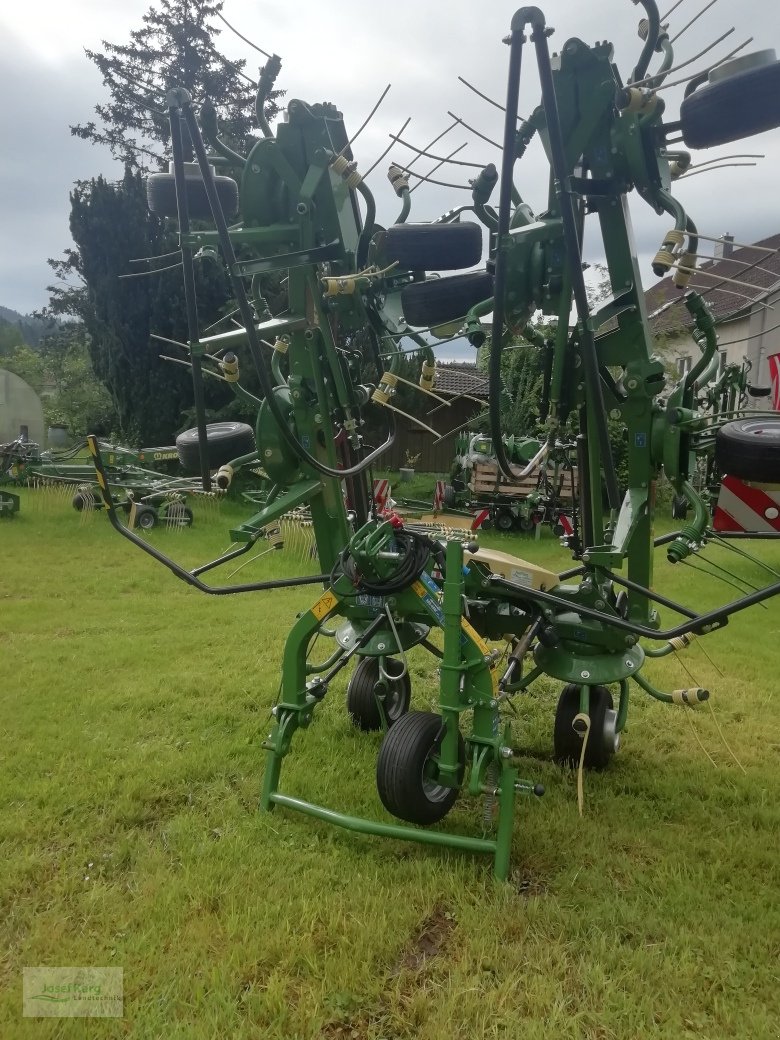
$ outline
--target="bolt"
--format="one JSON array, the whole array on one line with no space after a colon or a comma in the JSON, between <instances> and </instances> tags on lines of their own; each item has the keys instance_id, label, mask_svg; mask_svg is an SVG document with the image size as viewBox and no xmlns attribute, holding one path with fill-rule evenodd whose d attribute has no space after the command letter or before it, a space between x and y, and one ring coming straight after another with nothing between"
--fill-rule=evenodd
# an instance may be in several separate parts
<instances>
[{"instance_id":1,"label":"bolt","mask_svg":"<svg viewBox=\"0 0 780 1040\"><path fill-rule=\"evenodd\" d=\"M255 163L251 165L251 172L257 175L260 171L260 165Z\"/></svg>"},{"instance_id":2,"label":"bolt","mask_svg":"<svg viewBox=\"0 0 780 1040\"><path fill-rule=\"evenodd\" d=\"M513 752L511 747L504 746L499 749L499 753L502 758L508 759L513 756Z\"/></svg>"},{"instance_id":3,"label":"bolt","mask_svg":"<svg viewBox=\"0 0 780 1040\"><path fill-rule=\"evenodd\" d=\"M269 459L272 457L273 453L272 449L266 449L264 452L264 457L269 458Z\"/></svg>"},{"instance_id":4,"label":"bolt","mask_svg":"<svg viewBox=\"0 0 780 1040\"><path fill-rule=\"evenodd\" d=\"M582 558L584 562L588 563L590 559L590 555L589 553L585 553Z\"/></svg>"},{"instance_id":5,"label":"bolt","mask_svg":"<svg viewBox=\"0 0 780 1040\"><path fill-rule=\"evenodd\" d=\"M603 600L599 599L598 598L595 602L595 607L598 609L604 609L606 605L606 604Z\"/></svg>"},{"instance_id":6,"label":"bolt","mask_svg":"<svg viewBox=\"0 0 780 1040\"><path fill-rule=\"evenodd\" d=\"M384 643L380 643L378 644L377 645L377 649L382 650L386 649L386 644Z\"/></svg>"},{"instance_id":7,"label":"bolt","mask_svg":"<svg viewBox=\"0 0 780 1040\"><path fill-rule=\"evenodd\" d=\"M590 676L590 672L586 670L582 670L579 676L583 679L588 679Z\"/></svg>"},{"instance_id":8,"label":"bolt","mask_svg":"<svg viewBox=\"0 0 780 1040\"><path fill-rule=\"evenodd\" d=\"M633 660L627 659L626 658L625 663L626 667L632 669L634 666Z\"/></svg>"},{"instance_id":9,"label":"bolt","mask_svg":"<svg viewBox=\"0 0 780 1040\"><path fill-rule=\"evenodd\" d=\"M635 637L631 635L625 637L625 644L627 647L631 647L635 645L636 641Z\"/></svg>"},{"instance_id":10,"label":"bolt","mask_svg":"<svg viewBox=\"0 0 780 1040\"><path fill-rule=\"evenodd\" d=\"M489 703L489 707L492 708L496 708L498 705L498 701L494 699L491 699Z\"/></svg>"}]
</instances>

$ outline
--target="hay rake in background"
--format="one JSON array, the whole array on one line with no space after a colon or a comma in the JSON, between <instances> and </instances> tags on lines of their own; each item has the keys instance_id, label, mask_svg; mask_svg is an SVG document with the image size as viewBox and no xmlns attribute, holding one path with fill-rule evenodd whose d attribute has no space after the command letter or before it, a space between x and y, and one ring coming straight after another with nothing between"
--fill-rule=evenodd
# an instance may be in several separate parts
<instances>
[{"instance_id":1,"label":"hay rake in background","mask_svg":"<svg viewBox=\"0 0 780 1040\"><path fill-rule=\"evenodd\" d=\"M693 707L709 697L700 686L665 693L653 685L644 664L724 625L732 614L780 593L779 580L703 614L653 589L654 549L663 544L671 564L697 556L713 536L705 503L690 482L696 454L691 430L707 423L697 403L697 381L718 355L715 325L702 295L684 289L698 251L696 226L671 191L672 174L691 160L671 139L678 134L691 147L710 147L780 125L780 64L767 51L715 65L712 75L694 73L678 119L666 121L661 89L674 67L674 47L653 0L642 0L641 52L633 70L619 70L610 44L568 40L551 61L545 17L536 7L523 7L512 17L501 171L487 165L470 182L471 201L430 224L408 224L411 190L405 171L391 165L390 180L402 204L397 224L386 230L376 226L374 197L358 171L341 114L333 105L292 100L275 132L261 119L263 137L242 157L221 142L216 114L206 106L198 119L185 90L168 92L173 160L171 170L149 178L151 210L178 219L189 325L189 350L201 434L205 429L201 382L204 359L257 407L256 456L271 485L257 513L233 529L231 550L190 572L120 524L97 440L89 439L105 509L116 529L193 587L217 595L317 583L325 590L293 624L285 647L280 698L273 710L261 806L285 806L355 831L490 853L498 878L508 874L516 792L542 792L518 775L517 753L505 708L543 674L563 684L553 724L556 759L599 769L610 762L625 726L632 686L663 702ZM492 442L500 469L510 475L500 423L501 351L520 330L545 356L548 442L555 443L570 416L576 420L583 550L570 571L558 575L510 555L482 550L471 536L416 527L378 513L372 500L371 468L391 442L404 336L425 352L420 371L421 390L435 392L435 367L419 330L455 323L476 347L486 342L491 313L490 380ZM351 719L361 730L385 729L375 777L381 802L401 823L362 819L285 794L280 788L282 767L298 729L310 726L336 675L357 658L347 694ZM672 269L701 341L702 359L670 388L653 347L626 202L631 190L672 222L652 265L658 275ZM209 586L202 575L245 557L272 526L304 506L310 513L319 573L283 580ZM241 327L207 336L199 335L192 267L194 251L219 249L232 279ZM479 837L428 829L447 814L461 791L498 801L496 833ZM536 215L522 199L514 175L529 142L539 135L551 166L547 206ZM600 228L613 295L591 311L585 290L581 244L586 216ZM438 712L410 711L411 686L406 654L415 645L429 651L440 674ZM692 518L670 536L653 539L654 487L662 471L691 508ZM542 101L526 120L518 120L519 75L530 38L540 76ZM622 421L628 437L628 489L619 494L606 417ZM361 435L366 414L374 407L389 416L385 442L370 450ZM255 367L263 397L253 399L240 383L239 350ZM530 321L537 310L558 319L552 342L540 341ZM280 69L275 56L259 76L258 113ZM430 272L464 270L480 261L485 227L491 244L485 269L430 278ZM332 637L335 650L323 663L310 660L317 636ZM273 314L266 297L284 279L285 301ZM183 162L183 133L194 145L197 164ZM243 463L239 457L221 473L224 487ZM658 606L682 619L662 628ZM189 219L213 219L216 230L194 228ZM236 170L241 182L216 174L214 167ZM498 206L488 202L498 183ZM504 653L489 643L506 640Z\"/></svg>"},{"instance_id":2,"label":"hay rake in background","mask_svg":"<svg viewBox=\"0 0 780 1040\"><path fill-rule=\"evenodd\" d=\"M179 530L191 526L193 519L190 496L213 500L219 496L220 490L204 492L199 478L172 476L150 468L154 464L191 461L187 454L190 439L187 431L178 438L185 445L134 450L101 442L101 450L106 457L115 505L129 517L131 526L147 531L159 525L168 529ZM84 523L103 507L103 500L94 481L94 465L82 457L87 445L84 440L63 452L43 451L33 442L14 441L0 446L0 480L16 486L27 486L35 489L34 508L46 512L59 508L68 498ZM213 424L207 429L219 439L220 427L244 424ZM245 431L237 440L233 439L230 443L247 443Z\"/></svg>"}]
</instances>

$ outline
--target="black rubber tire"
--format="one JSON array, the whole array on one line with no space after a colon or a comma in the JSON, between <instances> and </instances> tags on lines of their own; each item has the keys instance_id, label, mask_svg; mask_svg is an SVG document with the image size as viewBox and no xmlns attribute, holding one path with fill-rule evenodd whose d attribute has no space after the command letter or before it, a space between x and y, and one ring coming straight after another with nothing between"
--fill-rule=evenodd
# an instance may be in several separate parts
<instances>
[{"instance_id":1,"label":"black rubber tire","mask_svg":"<svg viewBox=\"0 0 780 1040\"><path fill-rule=\"evenodd\" d=\"M376 775L378 793L385 808L397 818L416 824L429 825L439 821L449 812L458 796L459 789L440 786L424 776L425 767L431 755L436 749L442 723L441 716L432 713L412 711L404 715L385 735L378 757ZM458 733L461 776L465 763L465 747L462 736Z\"/></svg>"},{"instance_id":2,"label":"black rubber tire","mask_svg":"<svg viewBox=\"0 0 780 1040\"><path fill-rule=\"evenodd\" d=\"M780 126L780 60L770 64L736 73L722 80L704 85L684 99L680 107L681 130L685 144L691 148L707 148L742 139Z\"/></svg>"},{"instance_id":3,"label":"black rubber tire","mask_svg":"<svg viewBox=\"0 0 780 1040\"><path fill-rule=\"evenodd\" d=\"M455 507L457 495L456 490L452 484L445 484L443 494L443 504L447 507Z\"/></svg>"},{"instance_id":4,"label":"black rubber tire","mask_svg":"<svg viewBox=\"0 0 780 1040\"><path fill-rule=\"evenodd\" d=\"M254 432L249 424L237 422L222 422L207 425L206 429L208 465L211 470L223 465L238 457L248 454L256 449ZM187 475L200 475L199 437L197 428L192 428L178 435L176 439L176 446L180 462Z\"/></svg>"},{"instance_id":5,"label":"black rubber tire","mask_svg":"<svg viewBox=\"0 0 780 1040\"><path fill-rule=\"evenodd\" d=\"M381 715L375 694L375 688L380 679L379 668L379 660L375 658L363 657L359 661L350 679L347 689L347 708L351 721L355 727L365 732L377 731L383 728ZM407 670L402 677L393 682L385 698L385 712L388 728L397 722L409 709L411 694L411 681ZM390 675L399 676L404 666L398 658L386 658L385 669Z\"/></svg>"},{"instance_id":6,"label":"black rubber tire","mask_svg":"<svg viewBox=\"0 0 780 1040\"><path fill-rule=\"evenodd\" d=\"M425 328L445 324L464 318L471 307L493 295L493 276L485 271L479 271L439 279L435 278L420 282L414 282L404 287L401 293L401 305L405 320L412 326Z\"/></svg>"},{"instance_id":7,"label":"black rubber tire","mask_svg":"<svg viewBox=\"0 0 780 1040\"><path fill-rule=\"evenodd\" d=\"M80 490L74 494L72 501L72 506L77 512L81 512L89 506L89 500L86 493Z\"/></svg>"},{"instance_id":8,"label":"black rubber tire","mask_svg":"<svg viewBox=\"0 0 780 1040\"><path fill-rule=\"evenodd\" d=\"M158 519L156 511L151 506L137 506L135 516L134 526L143 530L151 530L156 526Z\"/></svg>"},{"instance_id":9,"label":"black rubber tire","mask_svg":"<svg viewBox=\"0 0 780 1040\"><path fill-rule=\"evenodd\" d=\"M496 511L494 522L496 529L503 532L509 532L514 528L515 520L511 513L508 510L500 509Z\"/></svg>"},{"instance_id":10,"label":"black rubber tire","mask_svg":"<svg viewBox=\"0 0 780 1040\"><path fill-rule=\"evenodd\" d=\"M557 706L554 727L554 757L557 764L578 767L582 746L582 740L572 725L580 706L580 687L570 683L563 688ZM610 692L605 686L595 686L590 688L590 704L589 711L591 722L584 762L585 768L599 770L604 769L610 762L616 750L615 742L610 739L604 740L605 727L608 721L607 712L614 713L613 700Z\"/></svg>"},{"instance_id":11,"label":"black rubber tire","mask_svg":"<svg viewBox=\"0 0 780 1040\"><path fill-rule=\"evenodd\" d=\"M146 184L148 210L159 217L177 217L178 213L174 175L169 173L159 173L148 176ZM212 221L213 217L203 181L200 177L187 176L185 180L187 195L188 212L190 219ZM239 191L237 182L230 177L215 175L217 194L226 218L232 218L239 212Z\"/></svg>"},{"instance_id":12,"label":"black rubber tire","mask_svg":"<svg viewBox=\"0 0 780 1040\"><path fill-rule=\"evenodd\" d=\"M390 262L397 262L401 268L418 271L458 270L474 266L480 261L482 255L483 237L481 225L471 222L457 222L448 224L401 224L390 227L384 235L381 248L384 257Z\"/></svg>"},{"instance_id":13,"label":"black rubber tire","mask_svg":"<svg viewBox=\"0 0 780 1040\"><path fill-rule=\"evenodd\" d=\"M770 483L780 482L780 416L754 419L744 418L727 423L716 432L715 461L721 472L743 480Z\"/></svg>"},{"instance_id":14,"label":"black rubber tire","mask_svg":"<svg viewBox=\"0 0 780 1040\"><path fill-rule=\"evenodd\" d=\"M681 495L675 495L672 500L671 513L673 519L678 520L685 520L688 514L689 508L689 504L686 498Z\"/></svg>"}]
</instances>

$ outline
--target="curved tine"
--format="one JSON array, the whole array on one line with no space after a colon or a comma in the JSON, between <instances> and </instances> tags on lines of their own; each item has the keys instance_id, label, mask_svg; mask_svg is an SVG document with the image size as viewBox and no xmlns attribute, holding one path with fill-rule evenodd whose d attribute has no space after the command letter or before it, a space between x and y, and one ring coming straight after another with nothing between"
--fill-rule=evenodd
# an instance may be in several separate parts
<instances>
[{"instance_id":1,"label":"curved tine","mask_svg":"<svg viewBox=\"0 0 780 1040\"><path fill-rule=\"evenodd\" d=\"M362 124L353 136L351 137L338 154L339 156L343 155L359 136L368 124L380 106L382 102L391 88L391 82L386 87Z\"/></svg>"},{"instance_id":2,"label":"curved tine","mask_svg":"<svg viewBox=\"0 0 780 1040\"><path fill-rule=\"evenodd\" d=\"M457 76L458 80L480 97L487 102L501 111L505 113L505 107L480 91L474 85L469 82L462 76ZM518 121L525 122L524 117L518 115Z\"/></svg>"}]
</instances>

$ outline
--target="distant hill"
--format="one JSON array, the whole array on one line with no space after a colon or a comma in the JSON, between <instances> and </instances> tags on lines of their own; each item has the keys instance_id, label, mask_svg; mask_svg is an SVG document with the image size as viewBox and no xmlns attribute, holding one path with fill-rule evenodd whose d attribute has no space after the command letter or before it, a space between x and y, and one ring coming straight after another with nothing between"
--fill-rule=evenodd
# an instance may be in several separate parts
<instances>
[{"instance_id":1,"label":"distant hill","mask_svg":"<svg viewBox=\"0 0 780 1040\"><path fill-rule=\"evenodd\" d=\"M7 325L16 326L21 332L25 342L32 347L38 346L43 338L52 331L54 323L44 321L32 315L24 315L4 306L0 306L0 325Z\"/></svg>"}]
</instances>

